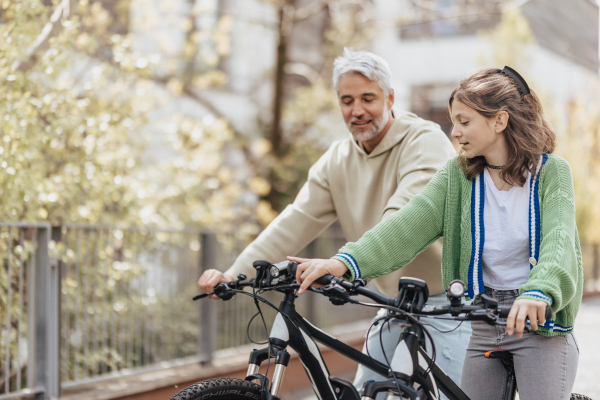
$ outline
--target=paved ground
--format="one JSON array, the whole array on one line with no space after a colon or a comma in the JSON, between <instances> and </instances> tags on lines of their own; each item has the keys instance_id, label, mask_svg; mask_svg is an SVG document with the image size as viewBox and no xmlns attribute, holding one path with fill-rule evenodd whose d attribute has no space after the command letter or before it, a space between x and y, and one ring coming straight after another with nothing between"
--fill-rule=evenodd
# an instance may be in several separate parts
<instances>
[{"instance_id":1,"label":"paved ground","mask_svg":"<svg viewBox=\"0 0 600 400\"><path fill-rule=\"evenodd\" d=\"M575 329L575 337L578 343L580 351L580 356L574 392L584 394L595 400L600 400L600 297L584 302L581 307L576 320Z\"/></svg>"},{"instance_id":2,"label":"paved ground","mask_svg":"<svg viewBox=\"0 0 600 400\"><path fill-rule=\"evenodd\" d=\"M579 311L575 326L575 336L579 346L580 352L580 357L576 380L573 392L587 395L594 400L600 400L600 297L584 302ZM285 400L318 400L311 388L306 388L295 392L287 396ZM353 376L341 376L341 378L352 382Z\"/></svg>"}]
</instances>

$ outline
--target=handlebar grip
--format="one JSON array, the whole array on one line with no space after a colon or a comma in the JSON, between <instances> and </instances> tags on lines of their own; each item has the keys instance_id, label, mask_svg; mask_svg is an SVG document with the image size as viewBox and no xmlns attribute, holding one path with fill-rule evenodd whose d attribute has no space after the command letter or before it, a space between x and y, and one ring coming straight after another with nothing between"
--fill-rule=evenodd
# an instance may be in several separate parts
<instances>
[{"instance_id":1,"label":"handlebar grip","mask_svg":"<svg viewBox=\"0 0 600 400\"><path fill-rule=\"evenodd\" d=\"M315 280L314 283L320 284L322 285L326 285L330 283L334 277L331 275L325 275Z\"/></svg>"},{"instance_id":2,"label":"handlebar grip","mask_svg":"<svg viewBox=\"0 0 600 400\"><path fill-rule=\"evenodd\" d=\"M331 275L326 275L321 277L314 281L314 283L325 285L329 284L334 277ZM296 272L298 264L297 263L292 261L289 265L288 267L291 274L294 278L296 276Z\"/></svg>"},{"instance_id":3,"label":"handlebar grip","mask_svg":"<svg viewBox=\"0 0 600 400\"><path fill-rule=\"evenodd\" d=\"M511 308L511 306L498 305L498 314L500 318L507 318ZM549 306L547 306L545 312L545 319L547 320L551 320L552 318L552 308Z\"/></svg>"},{"instance_id":4,"label":"handlebar grip","mask_svg":"<svg viewBox=\"0 0 600 400\"><path fill-rule=\"evenodd\" d=\"M547 320L551 320L553 315L552 308L549 306L547 306L545 312L545 319Z\"/></svg>"},{"instance_id":5,"label":"handlebar grip","mask_svg":"<svg viewBox=\"0 0 600 400\"><path fill-rule=\"evenodd\" d=\"M507 318L511 308L511 306L498 305L498 316L501 318Z\"/></svg>"}]
</instances>

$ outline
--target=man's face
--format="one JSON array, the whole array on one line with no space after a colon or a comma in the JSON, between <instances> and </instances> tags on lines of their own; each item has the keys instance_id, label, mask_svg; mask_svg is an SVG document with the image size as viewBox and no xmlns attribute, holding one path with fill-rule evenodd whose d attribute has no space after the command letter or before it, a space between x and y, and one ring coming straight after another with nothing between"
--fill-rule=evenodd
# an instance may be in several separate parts
<instances>
[{"instance_id":1,"label":"man's face","mask_svg":"<svg viewBox=\"0 0 600 400\"><path fill-rule=\"evenodd\" d=\"M391 107L393 104L393 96L392 92L386 99L377 81L372 81L363 75L358 73L349 73L344 75L340 78L339 87L338 99L345 123L355 139L362 142L370 140L376 137L384 128L388 122Z\"/></svg>"}]
</instances>

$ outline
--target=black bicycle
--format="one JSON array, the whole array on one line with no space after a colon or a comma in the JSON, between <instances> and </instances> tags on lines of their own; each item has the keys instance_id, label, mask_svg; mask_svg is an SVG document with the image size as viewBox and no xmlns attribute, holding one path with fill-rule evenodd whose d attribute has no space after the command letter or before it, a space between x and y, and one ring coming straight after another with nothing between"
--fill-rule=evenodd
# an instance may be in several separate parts
<instances>
[{"instance_id":1,"label":"black bicycle","mask_svg":"<svg viewBox=\"0 0 600 400\"><path fill-rule=\"evenodd\" d=\"M216 286L214 292L195 296L195 300L214 294L227 301L237 294L253 297L262 319L259 302L268 305L278 311L268 338L266 348L251 351L246 379L226 378L213 379L197 383L177 393L171 400L239 400L251 398L255 400L278 400L285 371L290 359L288 346L297 352L317 397L321 400L374 400L381 391L401 399L422 400L438 400L440 390L451 400L469 400L469 397L435 364L435 347L431 358L425 350L425 338L430 335L419 317L436 316L448 314L456 321L484 321L490 324L501 325L506 324L499 319L508 317L510 306L500 306L494 298L483 295L483 306L463 305L464 283L455 280L447 291L451 304L444 306L427 306L428 288L424 281L414 278L402 278L399 282L399 294L394 299L365 287L365 281L357 280L351 283L332 276L325 276L316 281L325 287L308 290L327 296L333 304L340 305L348 303L388 309L388 315L377 323L397 323L405 329L392 358L381 363L322 331L301 316L295 309L296 290L301 286L295 282L296 263L287 261L272 265L267 261L255 261L254 266L257 273L256 278L248 280L242 273L236 281ZM370 381L363 384L362 397L351 383L331 376L316 344L315 340L347 357L384 376L388 376L389 380L377 382ZM507 388L505 400L514 400L517 388L511 356L502 352L490 352L487 356L491 358L500 358L509 372L506 381ZM283 294L284 298L278 308L259 294L267 291L275 291ZM363 295L376 303L363 303L355 299L355 295ZM266 360L268 369L264 375L258 373L260 367ZM271 359L275 365L270 383L268 376ZM571 399L592 400L584 396L573 394ZM248 287L253 288L252 292L243 291Z\"/></svg>"}]
</instances>

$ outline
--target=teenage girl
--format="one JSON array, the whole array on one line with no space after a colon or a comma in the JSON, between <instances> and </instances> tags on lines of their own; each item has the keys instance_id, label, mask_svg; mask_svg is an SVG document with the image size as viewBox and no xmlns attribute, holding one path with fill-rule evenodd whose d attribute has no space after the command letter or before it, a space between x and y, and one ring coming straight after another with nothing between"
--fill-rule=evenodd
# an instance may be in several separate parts
<instances>
[{"instance_id":1,"label":"teenage girl","mask_svg":"<svg viewBox=\"0 0 600 400\"><path fill-rule=\"evenodd\" d=\"M485 359L483 353L492 350L509 350L513 355L520 398L524 400L569 399L577 370L578 348L572 333L574 321L581 302L583 279L580 245L575 220L574 188L570 166L564 159L551 154L555 147L555 134L545 119L539 99L517 72L505 66L504 70L486 69L463 80L449 98L449 110L454 124L452 134L461 146L462 154L451 160L433 177L429 184L404 207L369 231L357 242L347 244L330 260L290 258L300 263L297 274L301 294L318 277L329 274L353 280L357 278L369 279L384 275L403 266L440 237L444 239L442 266L443 281L446 289L454 278L467 283L466 298L478 303L483 293L496 297L500 304L512 304L506 327L491 326L483 322L472 322L473 331L463 369L461 387L472 400L502 399L504 386L504 369L498 360ZM552 306L553 320L545 320L545 306Z\"/></svg>"}]
</instances>

